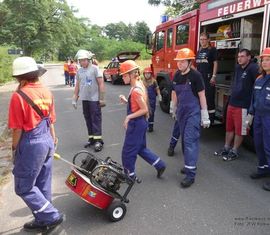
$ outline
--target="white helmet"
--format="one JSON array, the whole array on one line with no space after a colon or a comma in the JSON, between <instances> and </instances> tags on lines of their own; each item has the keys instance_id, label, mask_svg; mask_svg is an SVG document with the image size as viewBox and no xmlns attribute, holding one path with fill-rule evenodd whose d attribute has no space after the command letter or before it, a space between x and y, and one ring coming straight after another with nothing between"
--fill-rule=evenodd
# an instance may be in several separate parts
<instances>
[{"instance_id":1,"label":"white helmet","mask_svg":"<svg viewBox=\"0 0 270 235\"><path fill-rule=\"evenodd\" d=\"M17 76L25 74L32 72L37 71L39 70L38 66L33 58L29 57L17 57L13 62L13 76Z\"/></svg>"},{"instance_id":2,"label":"white helmet","mask_svg":"<svg viewBox=\"0 0 270 235\"><path fill-rule=\"evenodd\" d=\"M85 50L81 49L76 53L75 58L79 60L80 59L90 59L96 54L94 54L90 51Z\"/></svg>"}]
</instances>

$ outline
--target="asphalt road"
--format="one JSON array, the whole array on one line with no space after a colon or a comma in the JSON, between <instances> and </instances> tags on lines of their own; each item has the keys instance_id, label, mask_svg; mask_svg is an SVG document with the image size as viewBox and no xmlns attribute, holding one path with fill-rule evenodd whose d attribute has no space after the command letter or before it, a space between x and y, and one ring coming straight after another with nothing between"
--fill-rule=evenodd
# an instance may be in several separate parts
<instances>
[{"instance_id":1,"label":"asphalt road","mask_svg":"<svg viewBox=\"0 0 270 235\"><path fill-rule=\"evenodd\" d=\"M141 184L136 184L129 195L130 203L127 204L127 214L122 221L115 223L108 222L105 211L96 208L86 203L68 189L64 183L72 168L61 161L54 161L53 182L53 204L66 215L66 221L50 234L174 234L198 234L202 235L215 234L228 234L263 235L270 234L270 217L269 208L270 200L269 193L261 189L264 180L251 180L248 175L256 169L256 155L242 147L240 151L241 158L231 162L225 162L213 156L213 152L223 145L224 137L224 131L222 127L218 126L202 131L200 150L200 156L196 181L192 187L187 189L180 188L180 181L183 176L178 172L183 165L183 158L180 145L177 145L175 157L168 157L166 153L173 123L169 115L164 113L157 106L154 132L147 134L148 147L160 156L167 164L167 168L162 179L157 179L155 170L139 157L137 161L137 173L143 181ZM83 145L88 138L81 105L75 111L71 104L73 89L63 85L64 81L61 67L50 67L45 80L55 96L57 118L56 131L59 138L58 153L67 160L71 160L75 153L83 149ZM102 152L96 155L104 159L108 156L121 163L121 152L124 135L124 129L122 125L125 115L126 107L120 104L118 98L119 94L128 94L129 86L113 85L106 83L107 95L106 94L107 105L103 110L103 134L105 146ZM25 234L22 229L23 224L32 219L31 212L13 190L12 177L10 181L2 190L0 209L0 234Z\"/></svg>"}]
</instances>

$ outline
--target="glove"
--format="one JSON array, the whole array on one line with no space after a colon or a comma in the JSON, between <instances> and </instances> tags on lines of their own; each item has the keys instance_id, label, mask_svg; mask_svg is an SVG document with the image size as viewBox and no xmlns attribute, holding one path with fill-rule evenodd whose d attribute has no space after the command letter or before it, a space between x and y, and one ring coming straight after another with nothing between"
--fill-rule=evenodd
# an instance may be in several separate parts
<instances>
[{"instance_id":1,"label":"glove","mask_svg":"<svg viewBox=\"0 0 270 235\"><path fill-rule=\"evenodd\" d=\"M159 102L162 102L162 97L159 93L158 98Z\"/></svg>"},{"instance_id":2,"label":"glove","mask_svg":"<svg viewBox=\"0 0 270 235\"><path fill-rule=\"evenodd\" d=\"M208 110L201 110L201 126L204 128L209 128L210 126L210 121L209 117Z\"/></svg>"},{"instance_id":3,"label":"glove","mask_svg":"<svg viewBox=\"0 0 270 235\"><path fill-rule=\"evenodd\" d=\"M101 108L106 106L106 104L104 100L99 100L99 103Z\"/></svg>"},{"instance_id":4,"label":"glove","mask_svg":"<svg viewBox=\"0 0 270 235\"><path fill-rule=\"evenodd\" d=\"M253 122L253 120L254 116L250 114L249 113L246 117L246 122L245 120L246 128L250 128Z\"/></svg>"},{"instance_id":5,"label":"glove","mask_svg":"<svg viewBox=\"0 0 270 235\"><path fill-rule=\"evenodd\" d=\"M170 114L171 114L173 119L176 120L176 106L175 106L173 101L170 101Z\"/></svg>"},{"instance_id":6,"label":"glove","mask_svg":"<svg viewBox=\"0 0 270 235\"><path fill-rule=\"evenodd\" d=\"M74 109L77 109L77 101L73 99L72 102L72 106L73 104Z\"/></svg>"}]
</instances>

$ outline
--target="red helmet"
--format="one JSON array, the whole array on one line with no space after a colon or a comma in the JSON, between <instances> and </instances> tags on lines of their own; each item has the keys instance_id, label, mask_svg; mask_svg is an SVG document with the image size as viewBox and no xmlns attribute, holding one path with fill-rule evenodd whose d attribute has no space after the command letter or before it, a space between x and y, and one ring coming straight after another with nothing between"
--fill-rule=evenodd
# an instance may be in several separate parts
<instances>
[{"instance_id":1,"label":"red helmet","mask_svg":"<svg viewBox=\"0 0 270 235\"><path fill-rule=\"evenodd\" d=\"M265 48L260 56L260 58L262 58L266 56L270 56L270 47L266 47L268 48Z\"/></svg>"},{"instance_id":2,"label":"red helmet","mask_svg":"<svg viewBox=\"0 0 270 235\"><path fill-rule=\"evenodd\" d=\"M143 70L143 74L146 73L153 73L152 69L150 68L152 67L147 67Z\"/></svg>"},{"instance_id":3,"label":"red helmet","mask_svg":"<svg viewBox=\"0 0 270 235\"><path fill-rule=\"evenodd\" d=\"M184 48L180 49L177 53L176 58L173 60L190 60L195 59L195 55L193 51L191 49L187 48Z\"/></svg>"},{"instance_id":4,"label":"red helmet","mask_svg":"<svg viewBox=\"0 0 270 235\"><path fill-rule=\"evenodd\" d=\"M139 66L132 60L128 60L120 64L120 75L122 75L132 71L139 68Z\"/></svg>"}]
</instances>

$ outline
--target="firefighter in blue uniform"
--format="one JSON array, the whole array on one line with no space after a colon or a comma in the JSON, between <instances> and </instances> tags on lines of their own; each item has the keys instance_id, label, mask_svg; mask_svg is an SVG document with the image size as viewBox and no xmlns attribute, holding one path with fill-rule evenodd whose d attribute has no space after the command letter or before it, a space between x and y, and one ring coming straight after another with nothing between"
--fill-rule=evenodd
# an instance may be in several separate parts
<instances>
[{"instance_id":1,"label":"firefighter in blue uniform","mask_svg":"<svg viewBox=\"0 0 270 235\"><path fill-rule=\"evenodd\" d=\"M144 86L140 80L139 67L135 62L131 60L127 60L120 65L120 72L123 76L123 80L125 84L130 84L131 86L128 99L126 99L124 95L119 95L120 99L122 103L127 103L127 115L124 122L124 126L126 130L126 134L122 151L122 162L123 166L127 169L130 177L136 179L135 166L136 160L138 155L151 165L157 170L157 176L159 179L165 170L166 166L164 161L150 150L146 146L146 133L148 124L147 120L148 112L147 99L147 94L146 90Z\"/></svg>"},{"instance_id":2,"label":"firefighter in blue uniform","mask_svg":"<svg viewBox=\"0 0 270 235\"><path fill-rule=\"evenodd\" d=\"M207 101L208 110L211 123L212 124L214 123L215 111L215 91L216 77L218 65L217 60L217 52L216 48L211 46L210 43L210 39L208 34L204 32L200 34L200 48L196 56L196 63L197 69L202 75L204 80L205 88L205 93Z\"/></svg>"},{"instance_id":3,"label":"firefighter in blue uniform","mask_svg":"<svg viewBox=\"0 0 270 235\"><path fill-rule=\"evenodd\" d=\"M149 101L150 108L149 112L150 112L148 120L148 130L149 132L153 132L154 120L155 111L156 107L156 97L158 96L159 101L162 101L162 99L158 85L156 81L153 76L153 73L151 67L146 67L143 72L144 80L144 86L146 87Z\"/></svg>"},{"instance_id":4,"label":"firefighter in blue uniform","mask_svg":"<svg viewBox=\"0 0 270 235\"><path fill-rule=\"evenodd\" d=\"M83 112L88 132L88 142L83 146L86 148L94 144L94 150L97 152L102 150L104 143L102 137L102 115L101 108L105 106L105 87L103 77L101 72L98 66L92 63L92 58L94 54L88 51L80 49L76 54L75 58L79 60L81 67L77 72L76 77L76 81L72 103L75 109L77 108L77 102L79 98L82 102Z\"/></svg>"},{"instance_id":5,"label":"firefighter in blue uniform","mask_svg":"<svg viewBox=\"0 0 270 235\"><path fill-rule=\"evenodd\" d=\"M261 65L263 70L262 75L256 80L254 85L253 96L247 119L247 123L250 127L253 120L253 138L255 146L256 153L258 157L258 161L257 172L250 175L252 179L258 179L270 176L270 113L270 47L265 48L260 56L262 60ZM263 183L263 189L270 191L270 182Z\"/></svg>"},{"instance_id":6,"label":"firefighter in blue uniform","mask_svg":"<svg viewBox=\"0 0 270 235\"><path fill-rule=\"evenodd\" d=\"M181 181L181 186L184 188L189 187L194 183L195 179L199 149L200 126L201 124L204 128L209 127L210 123L207 107L203 80L202 75L198 72L191 68L192 62L195 58L194 52L188 48L183 48L178 51L175 59L177 62L178 71L175 73L173 81L172 100L173 109L176 113L176 118L179 124L180 132L182 140L182 150L183 152L185 165L181 172L187 176Z\"/></svg>"},{"instance_id":7,"label":"firefighter in blue uniform","mask_svg":"<svg viewBox=\"0 0 270 235\"><path fill-rule=\"evenodd\" d=\"M9 126L12 130L12 146L14 161L14 167L13 171L15 183L15 191L17 195L21 197L33 213L34 220L23 225L26 231L36 231L43 232L56 226L63 221L63 216L52 204L51 186L52 172L52 163L54 151L54 144L57 140L54 129L55 115L53 97L50 91L39 82L38 76L45 72L43 68L39 69L34 59L30 57L19 57L13 61L13 75L19 82L19 86L16 92L12 95L9 108Z\"/></svg>"}]
</instances>

